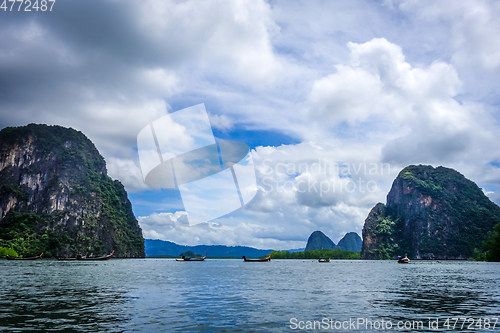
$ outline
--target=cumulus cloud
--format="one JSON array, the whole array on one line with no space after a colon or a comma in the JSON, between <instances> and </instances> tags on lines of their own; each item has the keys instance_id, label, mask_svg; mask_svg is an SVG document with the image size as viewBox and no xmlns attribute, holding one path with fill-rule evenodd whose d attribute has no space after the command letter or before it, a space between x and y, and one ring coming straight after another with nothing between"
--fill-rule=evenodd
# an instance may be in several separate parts
<instances>
[{"instance_id":1,"label":"cumulus cloud","mask_svg":"<svg viewBox=\"0 0 500 333\"><path fill-rule=\"evenodd\" d=\"M439 61L434 62L428 66L414 67L406 61L401 47L382 38L378 38L362 44L348 43L348 48L352 51L349 65L336 65L337 72L320 79L314 83L309 98L308 115L313 119L329 120L327 124L332 127L342 122L347 122L354 126L373 123L377 127L376 121L383 121L407 129L407 133L388 140L382 150L382 161L403 165L414 163L453 163L462 159L481 146L492 146L493 132L495 128L487 124L488 115L476 104L461 103L455 98L460 90L461 82L453 65ZM369 127L365 126L365 130L371 131Z\"/></svg>"},{"instance_id":2,"label":"cumulus cloud","mask_svg":"<svg viewBox=\"0 0 500 333\"><path fill-rule=\"evenodd\" d=\"M500 6L498 2L489 0L469 1L435 1L431 3L425 3L409 0L403 1L389 1L385 2L395 15L403 16L412 28L407 32L411 35L405 47L419 49L423 57L427 58L432 55L432 60L442 59L453 64L459 71L464 84L463 96L467 99L481 100L489 104L498 99L498 91L500 84L498 78L500 71L500 37L497 32L500 28L500 23L497 18L500 13Z\"/></svg>"},{"instance_id":3,"label":"cumulus cloud","mask_svg":"<svg viewBox=\"0 0 500 333\"><path fill-rule=\"evenodd\" d=\"M138 192L150 189L144 182L142 174L140 168L135 164L133 160L122 159L113 157L107 159L107 167L108 175L113 178L121 181L121 182L126 188L128 192Z\"/></svg>"},{"instance_id":4,"label":"cumulus cloud","mask_svg":"<svg viewBox=\"0 0 500 333\"><path fill-rule=\"evenodd\" d=\"M0 126L17 125L33 122L56 124L75 127L89 136L107 157L121 157L122 153L114 150L117 145L132 147L135 134L146 124L166 113L171 107L165 100L188 89L194 91L211 84L209 79L216 75L221 80L238 81L240 86L259 87L272 83L271 79L281 67L281 62L273 51L269 35L278 29L270 18L270 6L263 1L241 1L228 4L220 1L188 2L162 1L106 1L90 3L84 0L58 3L57 14L49 18L41 15L27 16L12 12L0 22L1 30L10 32L1 35L0 74ZM227 117L216 117L218 126L230 126ZM164 104L161 110L150 105ZM111 136L116 145L109 144Z\"/></svg>"},{"instance_id":5,"label":"cumulus cloud","mask_svg":"<svg viewBox=\"0 0 500 333\"><path fill-rule=\"evenodd\" d=\"M337 72L314 82L309 99L310 106L307 111L312 118L328 119L333 124L343 121L347 121L353 123L365 121L370 117L377 116L407 124L430 113L428 109L419 105L430 100L448 100L456 95L460 83L456 71L448 64L440 62L435 62L428 68L412 68L410 64L406 62L401 47L389 42L383 38L377 38L363 44L349 42L347 46L351 51L350 65L336 65ZM444 107L442 113L447 111Z\"/></svg>"},{"instance_id":6,"label":"cumulus cloud","mask_svg":"<svg viewBox=\"0 0 500 333\"><path fill-rule=\"evenodd\" d=\"M500 28L500 22L496 19L500 11L500 5L495 1L489 1L485 0L471 2L449 1L438 1L431 3L424 4L417 1L406 0L397 2L391 1L387 1L393 6L397 7L404 12L416 17L421 21L433 21L440 20L446 22L449 26L449 31L451 35L450 43L455 52L452 58L454 62L468 65L472 62L487 69L492 69L500 67L500 37L497 32Z\"/></svg>"},{"instance_id":7,"label":"cumulus cloud","mask_svg":"<svg viewBox=\"0 0 500 333\"><path fill-rule=\"evenodd\" d=\"M137 26L143 35L152 44L168 55L172 54L179 61L187 55L190 60L207 71L214 75L236 77L245 82L268 80L281 65L272 48L270 34L276 33L278 28L271 18L271 7L263 1L239 1L230 3L219 1L206 1L202 3L191 1L180 3L172 1L153 1L149 0L139 3L139 15L135 16ZM172 34L172 30L183 33Z\"/></svg>"}]
</instances>

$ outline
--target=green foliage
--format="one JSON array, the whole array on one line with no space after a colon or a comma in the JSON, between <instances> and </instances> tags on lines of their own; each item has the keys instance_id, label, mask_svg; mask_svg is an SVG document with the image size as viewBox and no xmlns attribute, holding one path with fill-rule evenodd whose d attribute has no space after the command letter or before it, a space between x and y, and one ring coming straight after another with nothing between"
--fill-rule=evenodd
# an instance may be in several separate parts
<instances>
[{"instance_id":1,"label":"green foliage","mask_svg":"<svg viewBox=\"0 0 500 333\"><path fill-rule=\"evenodd\" d=\"M52 229L45 228L36 233L36 228L48 224L52 217L50 216L45 216L33 213L24 213L12 211L6 216L0 229L0 245L11 248L23 256L32 256L39 255L43 252L45 256L51 257L60 250L62 246L71 242L71 240L65 232L58 232Z\"/></svg>"},{"instance_id":2,"label":"green foliage","mask_svg":"<svg viewBox=\"0 0 500 333\"><path fill-rule=\"evenodd\" d=\"M33 143L36 149L36 154L47 154L51 153L57 155L65 151L71 151L71 154L77 155L77 154L85 151L94 153L98 152L90 140L82 133L71 128L66 128L56 125L52 126L41 124L30 124L26 126L16 127L6 127L0 131L0 142L9 145L23 145L29 137L34 138Z\"/></svg>"},{"instance_id":3,"label":"green foliage","mask_svg":"<svg viewBox=\"0 0 500 333\"><path fill-rule=\"evenodd\" d=\"M474 255L475 259L480 260L489 261L500 262L500 223L494 227L494 230L488 233L483 243L483 252L476 250Z\"/></svg>"},{"instance_id":4,"label":"green foliage","mask_svg":"<svg viewBox=\"0 0 500 333\"><path fill-rule=\"evenodd\" d=\"M23 191L19 185L11 183L8 183L0 185L0 198L7 197L10 195L12 195L18 199L18 200L26 202L28 199L28 194L24 191Z\"/></svg>"},{"instance_id":5,"label":"green foliage","mask_svg":"<svg viewBox=\"0 0 500 333\"><path fill-rule=\"evenodd\" d=\"M485 253L476 248L475 250L474 248L474 252L473 259L475 261L487 261Z\"/></svg>"},{"instance_id":6,"label":"green foliage","mask_svg":"<svg viewBox=\"0 0 500 333\"><path fill-rule=\"evenodd\" d=\"M416 175L411 172L407 171L402 176L402 178L408 181L415 186L424 194L428 195L441 196L445 194L444 190L440 185L435 183L433 179L422 180Z\"/></svg>"},{"instance_id":7,"label":"green foliage","mask_svg":"<svg viewBox=\"0 0 500 333\"><path fill-rule=\"evenodd\" d=\"M140 230L134 226L136 220L132 212L132 208L123 185L118 181L114 181L106 175L97 173L92 169L88 173L89 188L96 192L100 200L102 207L102 215L101 220L105 221L106 229L115 231L115 250L125 254L133 249L144 256L144 242Z\"/></svg>"},{"instance_id":8,"label":"green foliage","mask_svg":"<svg viewBox=\"0 0 500 333\"><path fill-rule=\"evenodd\" d=\"M7 257L18 257L18 254L14 249L10 248L0 247L0 258Z\"/></svg>"},{"instance_id":9,"label":"green foliage","mask_svg":"<svg viewBox=\"0 0 500 333\"><path fill-rule=\"evenodd\" d=\"M392 235L394 231L394 226L395 224L391 219L387 218L383 218L377 225L373 233L376 236L392 236Z\"/></svg>"},{"instance_id":10,"label":"green foliage","mask_svg":"<svg viewBox=\"0 0 500 333\"><path fill-rule=\"evenodd\" d=\"M189 250L189 251L184 252L179 255L180 257L184 256L188 258L198 258L203 256L199 254L195 254L193 251Z\"/></svg>"},{"instance_id":11,"label":"green foliage","mask_svg":"<svg viewBox=\"0 0 500 333\"><path fill-rule=\"evenodd\" d=\"M349 259L351 260L360 259L360 252L355 252L336 250L313 250L309 251L306 251L290 253L289 251L273 251L271 255L272 259L317 259L321 258L340 259Z\"/></svg>"},{"instance_id":12,"label":"green foliage","mask_svg":"<svg viewBox=\"0 0 500 333\"><path fill-rule=\"evenodd\" d=\"M388 217L379 217L378 223L376 225L372 233L378 240L378 244L377 249L370 250L370 254L375 254L381 260L386 260L393 259L397 255L396 252L399 248L396 235L398 230L396 222L392 219Z\"/></svg>"},{"instance_id":13,"label":"green foliage","mask_svg":"<svg viewBox=\"0 0 500 333\"><path fill-rule=\"evenodd\" d=\"M398 250L399 250L399 245L388 241L387 241L380 244L379 245L377 249L369 250L370 254L376 254L379 260L387 260L394 259Z\"/></svg>"}]
</instances>

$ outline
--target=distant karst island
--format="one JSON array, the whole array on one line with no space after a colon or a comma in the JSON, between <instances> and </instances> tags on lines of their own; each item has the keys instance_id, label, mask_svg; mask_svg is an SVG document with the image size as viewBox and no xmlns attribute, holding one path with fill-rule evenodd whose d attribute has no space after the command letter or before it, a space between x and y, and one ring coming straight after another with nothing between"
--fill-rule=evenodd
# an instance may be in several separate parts
<instances>
[{"instance_id":1,"label":"distant karst island","mask_svg":"<svg viewBox=\"0 0 500 333\"><path fill-rule=\"evenodd\" d=\"M362 245L362 239L356 232L352 232L346 233L337 245L327 236L323 232L319 231L315 231L309 236L305 250L307 251L328 249L335 250L339 250L355 252L360 252Z\"/></svg>"}]
</instances>

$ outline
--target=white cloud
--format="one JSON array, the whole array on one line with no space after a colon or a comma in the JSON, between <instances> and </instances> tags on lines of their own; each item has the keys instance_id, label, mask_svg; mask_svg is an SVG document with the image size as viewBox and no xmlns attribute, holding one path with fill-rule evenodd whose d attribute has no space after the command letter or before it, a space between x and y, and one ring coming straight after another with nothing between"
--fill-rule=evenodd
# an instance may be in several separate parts
<instances>
[{"instance_id":1,"label":"white cloud","mask_svg":"<svg viewBox=\"0 0 500 333\"><path fill-rule=\"evenodd\" d=\"M209 114L210 124L211 122L212 127L223 131L227 131L232 129L233 127L233 122L225 115Z\"/></svg>"},{"instance_id":2,"label":"white cloud","mask_svg":"<svg viewBox=\"0 0 500 333\"><path fill-rule=\"evenodd\" d=\"M171 70L167 70L163 68L160 67L156 68L148 68L144 69L141 73L143 77L143 83L149 87L148 92L149 94L153 94L156 96L171 96L180 90L178 86L179 84L179 79L177 75Z\"/></svg>"},{"instance_id":3,"label":"white cloud","mask_svg":"<svg viewBox=\"0 0 500 333\"><path fill-rule=\"evenodd\" d=\"M108 175L114 179L118 179L125 187L128 192L138 192L151 189L144 183L142 174L140 168L135 164L133 160L129 160L116 158L111 157L106 160L107 164Z\"/></svg>"},{"instance_id":4,"label":"white cloud","mask_svg":"<svg viewBox=\"0 0 500 333\"><path fill-rule=\"evenodd\" d=\"M416 16L421 22L438 21L444 22L448 25L451 36L450 41L451 46L454 50L453 61L461 65L470 65L471 61L475 65L479 65L485 69L494 69L500 67L500 36L498 32L500 29L500 22L497 17L500 13L500 6L498 2L494 1L482 0L469 2L467 1L437 1L430 3L426 3L410 0L396 2L399 9L412 16Z\"/></svg>"},{"instance_id":5,"label":"white cloud","mask_svg":"<svg viewBox=\"0 0 500 333\"><path fill-rule=\"evenodd\" d=\"M436 61L427 68L414 68L406 62L401 47L389 42L381 37L362 44L350 43L346 44L351 51L350 65L336 65L337 72L317 81L313 85L309 100L310 105L307 111L312 118L321 120L328 119L330 125L345 121L356 123L368 120L369 117L380 117L406 125L419 118L428 118L430 113L437 117L432 120L453 119L457 118L448 118L447 108L441 108L437 114L433 113L432 102L453 102L452 97L456 95L460 82L456 72L451 65Z\"/></svg>"},{"instance_id":6,"label":"white cloud","mask_svg":"<svg viewBox=\"0 0 500 333\"><path fill-rule=\"evenodd\" d=\"M362 44L348 43L351 54L350 65L336 65L337 72L320 79L314 83L309 98L308 114L312 119L332 127L346 121L355 128L360 127L367 131L371 131L370 124L378 125L375 121L381 121L410 130L385 142L382 152L382 160L404 166L413 163L454 163L473 153L479 146L492 146L492 133L496 130L492 122L488 124L488 116L478 104L459 103L455 98L461 88L461 82L453 65L437 61L428 66L414 67L406 61L401 48L380 37Z\"/></svg>"},{"instance_id":7,"label":"white cloud","mask_svg":"<svg viewBox=\"0 0 500 333\"><path fill-rule=\"evenodd\" d=\"M256 80L263 84L273 77L273 73L280 70L281 65L274 52L269 35L279 30L270 17L272 8L264 1L234 1L230 2L216 1L205 1L201 2L191 1L180 3L172 1L154 1L148 0L140 3L138 13L136 17L138 28L150 42L156 44L165 53L173 57L178 61L189 60L196 70L202 70L212 75L237 79L242 83L248 84Z\"/></svg>"},{"instance_id":8,"label":"white cloud","mask_svg":"<svg viewBox=\"0 0 500 333\"><path fill-rule=\"evenodd\" d=\"M490 191L485 193L489 198L492 201L498 205L500 205L500 191L492 192L494 191Z\"/></svg>"}]
</instances>

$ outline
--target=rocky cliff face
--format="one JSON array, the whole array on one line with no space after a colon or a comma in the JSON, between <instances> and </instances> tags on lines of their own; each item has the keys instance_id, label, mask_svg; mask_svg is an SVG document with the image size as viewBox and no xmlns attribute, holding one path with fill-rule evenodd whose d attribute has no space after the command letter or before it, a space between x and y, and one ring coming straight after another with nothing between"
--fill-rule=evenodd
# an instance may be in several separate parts
<instances>
[{"instance_id":1,"label":"rocky cliff face","mask_svg":"<svg viewBox=\"0 0 500 333\"><path fill-rule=\"evenodd\" d=\"M80 132L63 127L31 124L25 127L7 128L0 131L0 246L12 247L20 254L28 255L44 253L49 256L72 256L76 254L91 255L100 255L109 253L115 249L115 257L144 257L144 242L141 230L132 212L131 205L122 184L108 177L104 160L90 140Z\"/></svg>"},{"instance_id":2,"label":"rocky cliff face","mask_svg":"<svg viewBox=\"0 0 500 333\"><path fill-rule=\"evenodd\" d=\"M489 200L478 186L453 169L420 165L410 166L401 171L395 180L387 197L387 205L380 203L373 208L365 221L363 232L363 243L361 255L362 259L387 259L406 254L414 259L466 259L472 257L475 248L479 248L486 235L500 220L500 208Z\"/></svg>"},{"instance_id":3,"label":"rocky cliff face","mask_svg":"<svg viewBox=\"0 0 500 333\"><path fill-rule=\"evenodd\" d=\"M306 251L312 250L331 249L335 249L335 243L328 237L323 233L320 231L315 231L309 236L305 250Z\"/></svg>"},{"instance_id":4,"label":"rocky cliff face","mask_svg":"<svg viewBox=\"0 0 500 333\"><path fill-rule=\"evenodd\" d=\"M361 259L373 259L386 258L385 254L381 254L382 248L385 244L385 247L392 245L394 241L390 234L381 231L383 223L382 222L385 217L385 210L386 206L382 203L378 203L369 213L364 225L362 232L363 241L362 242ZM392 256L392 252L391 254L388 256Z\"/></svg>"}]
</instances>

